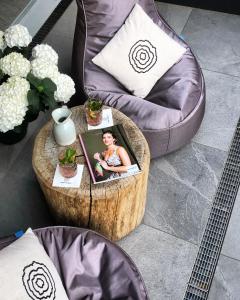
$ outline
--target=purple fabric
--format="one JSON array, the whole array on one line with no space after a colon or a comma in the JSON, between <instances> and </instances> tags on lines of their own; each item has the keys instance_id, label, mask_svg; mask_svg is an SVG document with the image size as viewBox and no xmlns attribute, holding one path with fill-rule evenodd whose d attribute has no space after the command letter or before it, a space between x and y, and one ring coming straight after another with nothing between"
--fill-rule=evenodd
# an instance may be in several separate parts
<instances>
[{"instance_id":1,"label":"purple fabric","mask_svg":"<svg viewBox=\"0 0 240 300\"><path fill-rule=\"evenodd\" d=\"M143 132L149 144L152 157L156 157L165 153L173 151L185 143L195 134L201 123L201 117L203 117L205 104L205 91L204 82L200 68L195 58L187 44L179 38L164 20L160 17L153 1L151 0L77 0L78 6L78 16L76 26L73 53L73 71L77 85L78 90L84 91L88 96L95 97L102 99L105 104L118 109L132 119ZM109 74L92 63L91 59L104 47L122 25L136 3L139 3L156 24L175 40L188 49L181 60L177 63L166 73L158 81L145 100L130 94L120 83ZM183 135L182 137L176 133L178 129ZM187 131L181 130L181 123ZM79 99L81 104L83 99ZM193 120L189 120L190 115ZM175 135L177 139L173 141ZM186 128L185 123L189 124Z\"/></svg>"},{"instance_id":2,"label":"purple fabric","mask_svg":"<svg viewBox=\"0 0 240 300\"><path fill-rule=\"evenodd\" d=\"M107 300L121 299L132 300L147 300L148 298L145 286L141 276L135 265L130 258L120 247L93 231L79 228L69 227L62 227L50 227L34 230L40 241L43 245L46 251L52 260L61 277L67 293L70 300L79 300L83 299L100 300L106 299ZM0 239L0 249L11 243L15 238Z\"/></svg>"}]
</instances>

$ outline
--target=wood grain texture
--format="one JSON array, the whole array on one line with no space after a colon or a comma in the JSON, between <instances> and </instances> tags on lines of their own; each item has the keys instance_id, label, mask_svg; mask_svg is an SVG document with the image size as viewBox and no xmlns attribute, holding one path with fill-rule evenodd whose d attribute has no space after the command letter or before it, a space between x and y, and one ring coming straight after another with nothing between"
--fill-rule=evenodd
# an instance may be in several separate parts
<instances>
[{"instance_id":1,"label":"wood grain texture","mask_svg":"<svg viewBox=\"0 0 240 300\"><path fill-rule=\"evenodd\" d=\"M60 188L52 187L52 181L57 163L58 155L64 148L57 145L53 137L52 131L53 127L53 121L49 121L40 131L36 138L33 153L33 167L49 206L52 212L59 222L63 224L73 224L84 227L88 227L101 233L110 239L115 241L120 239L125 236L140 224L144 214L145 207L150 157L149 149L145 138L137 127L130 119L120 112L112 108L114 124L122 123L133 150L137 158L142 170L140 174L112 181L94 185L91 180L85 160L84 156L80 157L78 162L85 165L80 188ZM82 105L72 109L72 118L75 124L77 133L82 133L87 131L87 125L85 120L84 111ZM77 149L77 153L83 155L78 139L77 138L73 146Z\"/></svg>"}]
</instances>

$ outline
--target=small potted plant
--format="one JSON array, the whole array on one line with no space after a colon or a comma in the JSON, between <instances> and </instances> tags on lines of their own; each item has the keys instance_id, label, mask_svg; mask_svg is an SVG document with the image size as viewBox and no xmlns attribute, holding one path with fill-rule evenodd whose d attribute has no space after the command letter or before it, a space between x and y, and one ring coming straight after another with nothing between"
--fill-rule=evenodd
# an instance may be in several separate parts
<instances>
[{"instance_id":1,"label":"small potted plant","mask_svg":"<svg viewBox=\"0 0 240 300\"><path fill-rule=\"evenodd\" d=\"M77 173L76 153L76 150L70 147L66 149L66 151L61 154L60 153L59 162L59 170L62 176L66 178L70 178L75 176Z\"/></svg>"},{"instance_id":2,"label":"small potted plant","mask_svg":"<svg viewBox=\"0 0 240 300\"><path fill-rule=\"evenodd\" d=\"M86 118L87 122L89 125L94 126L99 125L102 121L102 109L103 105L102 101L97 99L90 98L86 101L85 106Z\"/></svg>"},{"instance_id":3,"label":"small potted plant","mask_svg":"<svg viewBox=\"0 0 240 300\"><path fill-rule=\"evenodd\" d=\"M9 26L3 33L0 29L0 93L1 97L0 102L0 143L9 144L14 144L23 139L27 132L28 123L34 121L42 110L44 112L49 109L53 109L57 107L62 103L67 103L75 92L75 85L72 79L68 75L60 73L58 67L58 54L52 47L46 44L35 45L32 49L32 38L26 27L20 24Z\"/></svg>"}]
</instances>

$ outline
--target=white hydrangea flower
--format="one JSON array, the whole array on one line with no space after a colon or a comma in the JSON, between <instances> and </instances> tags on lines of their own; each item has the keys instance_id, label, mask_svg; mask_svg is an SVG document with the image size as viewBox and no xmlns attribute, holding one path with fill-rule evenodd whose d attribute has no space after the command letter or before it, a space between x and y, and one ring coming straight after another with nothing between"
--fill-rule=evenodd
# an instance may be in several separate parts
<instances>
[{"instance_id":1,"label":"white hydrangea flower","mask_svg":"<svg viewBox=\"0 0 240 300\"><path fill-rule=\"evenodd\" d=\"M5 47L4 37L3 39L4 36L4 32L2 31L0 31L0 50L3 50Z\"/></svg>"},{"instance_id":2,"label":"white hydrangea flower","mask_svg":"<svg viewBox=\"0 0 240 300\"><path fill-rule=\"evenodd\" d=\"M27 92L27 85L24 79L15 77L9 80L11 81L3 83L0 87L0 132L8 132L6 131L11 130L16 126L21 125L28 109ZM23 87L20 85L23 84Z\"/></svg>"},{"instance_id":3,"label":"white hydrangea flower","mask_svg":"<svg viewBox=\"0 0 240 300\"><path fill-rule=\"evenodd\" d=\"M27 75L30 71L30 63L22 54L15 52L13 52L0 59L0 68L4 74L6 74L10 76L15 76L26 77Z\"/></svg>"},{"instance_id":4,"label":"white hydrangea flower","mask_svg":"<svg viewBox=\"0 0 240 300\"><path fill-rule=\"evenodd\" d=\"M7 46L11 48L15 46L18 47L27 47L30 43L32 40L32 38L29 33L27 28L25 26L18 24L16 25L11 26L5 31L4 36Z\"/></svg>"},{"instance_id":5,"label":"white hydrangea flower","mask_svg":"<svg viewBox=\"0 0 240 300\"><path fill-rule=\"evenodd\" d=\"M7 82L12 89L14 89L17 94L27 95L27 94L30 89L30 83L25 79L17 76L13 76L8 78Z\"/></svg>"},{"instance_id":6,"label":"white hydrangea flower","mask_svg":"<svg viewBox=\"0 0 240 300\"><path fill-rule=\"evenodd\" d=\"M43 58L48 61L56 65L58 64L58 55L54 49L50 46L46 44L40 44L35 46L32 51L32 57L35 58Z\"/></svg>"},{"instance_id":7,"label":"white hydrangea flower","mask_svg":"<svg viewBox=\"0 0 240 300\"><path fill-rule=\"evenodd\" d=\"M40 79L49 78L53 81L55 81L57 78L59 74L58 68L55 64L51 63L43 58L37 58L31 61L31 71L34 76Z\"/></svg>"},{"instance_id":8,"label":"white hydrangea flower","mask_svg":"<svg viewBox=\"0 0 240 300\"><path fill-rule=\"evenodd\" d=\"M59 74L59 75L56 81L55 79L55 84L57 85L57 89L54 94L54 97L57 102L62 102L67 103L70 99L73 94L75 94L75 85L73 80L68 75L64 74Z\"/></svg>"}]
</instances>

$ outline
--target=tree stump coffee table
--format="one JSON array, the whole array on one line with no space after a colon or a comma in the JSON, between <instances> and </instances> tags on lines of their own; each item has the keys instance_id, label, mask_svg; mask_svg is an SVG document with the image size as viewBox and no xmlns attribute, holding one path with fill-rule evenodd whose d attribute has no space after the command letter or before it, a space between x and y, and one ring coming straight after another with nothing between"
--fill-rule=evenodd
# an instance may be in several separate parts
<instances>
[{"instance_id":1,"label":"tree stump coffee table","mask_svg":"<svg viewBox=\"0 0 240 300\"><path fill-rule=\"evenodd\" d=\"M149 170L150 156L148 145L143 135L136 125L127 117L122 113L112 108L114 124L122 123L127 135L132 148L137 158L142 170L140 174L107 182L96 184L92 183L78 137L72 146L76 147L78 154L83 155L78 159L78 163L86 165L84 167L80 188L63 188L53 187L52 184L59 153L67 147L58 146L55 141L52 133L53 125L53 121L49 121L40 131L35 140L32 163L33 167L42 190L49 206L58 223L91 228L101 233L110 239L115 241L125 236L140 224L144 214L146 198L148 174ZM72 109L72 119L75 124L77 133L82 133L87 131L87 126L83 106L79 106Z\"/></svg>"}]
</instances>

